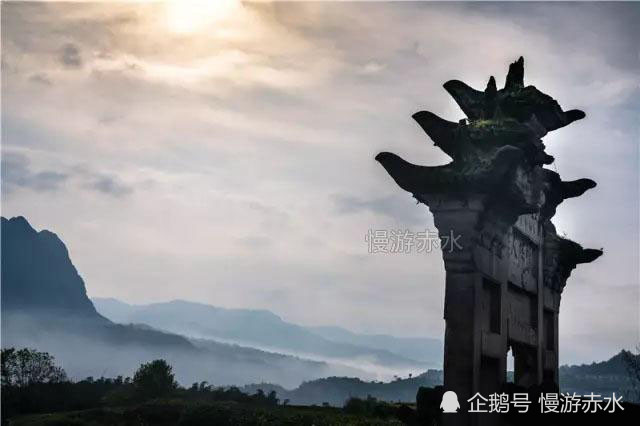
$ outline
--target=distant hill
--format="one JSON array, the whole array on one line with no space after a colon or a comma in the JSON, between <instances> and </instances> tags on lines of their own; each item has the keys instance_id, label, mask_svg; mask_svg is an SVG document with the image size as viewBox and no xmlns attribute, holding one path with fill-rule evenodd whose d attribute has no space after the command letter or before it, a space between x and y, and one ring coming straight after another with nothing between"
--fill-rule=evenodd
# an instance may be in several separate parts
<instances>
[{"instance_id":1,"label":"distant hill","mask_svg":"<svg viewBox=\"0 0 640 426\"><path fill-rule=\"evenodd\" d=\"M427 372L411 378L398 378L390 382L372 381L364 381L358 378L338 377L329 377L305 382L293 390L287 390L280 386L266 383L248 385L242 388L244 392L252 394L261 389L266 393L273 390L281 400L288 399L291 404L298 405L319 405L326 403L335 406L341 406L351 397L366 398L370 395L380 400L392 402L413 402L420 387L431 387L442 385L443 377L442 370L428 370Z\"/></svg>"},{"instance_id":2,"label":"distant hill","mask_svg":"<svg viewBox=\"0 0 640 426\"><path fill-rule=\"evenodd\" d=\"M1 222L2 243L1 306L2 347L30 347L52 353L72 377L132 375L133 371L143 362L158 358L165 358L172 364L179 380L185 384L203 380L221 384L242 384L262 380L268 380L294 387L302 381L334 374L353 375L366 375L362 370L342 365L335 365L207 340L190 340L178 334L141 324L115 324L98 313L87 296L85 284L71 261L66 245L53 233L45 230L37 232L23 217L3 218Z\"/></svg>"},{"instance_id":3,"label":"distant hill","mask_svg":"<svg viewBox=\"0 0 640 426\"><path fill-rule=\"evenodd\" d=\"M625 361L625 355L639 359L640 355L631 353L628 351L623 350L609 359L609 360L587 364L568 366L564 365L560 367L560 371L566 374L587 375L616 375L625 376L628 374L627 365Z\"/></svg>"},{"instance_id":4,"label":"distant hill","mask_svg":"<svg viewBox=\"0 0 640 426\"><path fill-rule=\"evenodd\" d=\"M619 396L622 395L627 400L640 402L640 383L632 383L624 356L634 357L640 363L640 355L631 353L623 350L608 360L594 363L574 366L561 366L559 372L560 386L563 392L582 394L587 394L593 392L597 394L610 394L614 392Z\"/></svg>"},{"instance_id":5,"label":"distant hill","mask_svg":"<svg viewBox=\"0 0 640 426\"><path fill-rule=\"evenodd\" d=\"M443 358L443 344L442 340L433 338L412 337L399 337L381 334L361 334L350 331L340 327L330 326L308 327L308 329L314 333L324 338L335 342L346 343L377 349L385 350L404 357L417 360L428 364L434 367L441 367Z\"/></svg>"},{"instance_id":6,"label":"distant hill","mask_svg":"<svg viewBox=\"0 0 640 426\"><path fill-rule=\"evenodd\" d=\"M45 230L38 232L33 229L24 217L16 217L9 219L2 217L1 222L1 265L2 290L1 303L2 311L48 311L61 314L78 316L106 323L107 321L98 314L87 296L84 282L71 262L66 247L55 233Z\"/></svg>"},{"instance_id":7,"label":"distant hill","mask_svg":"<svg viewBox=\"0 0 640 426\"><path fill-rule=\"evenodd\" d=\"M427 372L411 378L399 378L389 382L365 381L356 378L330 377L305 382L295 389L286 389L278 385L267 383L252 384L244 387L243 391L252 394L261 389L265 392L275 391L281 400L288 399L291 404L312 405L320 405L326 402L335 406L341 406L350 397L366 398L369 394L377 399L393 402L401 401L406 402L415 401L416 394L420 386L431 387L443 385L443 370L428 370ZM626 402L639 402L640 396L630 381L624 360L624 354L629 352L622 351L608 360L587 365L571 366L560 366L560 392L582 395L593 393L608 397L615 392L617 396L622 396ZM508 380L513 380L513 372L509 371L507 375ZM631 355L639 359L640 355Z\"/></svg>"},{"instance_id":8,"label":"distant hill","mask_svg":"<svg viewBox=\"0 0 640 426\"><path fill-rule=\"evenodd\" d=\"M45 230L35 231L23 216L9 219L1 217L1 246L2 250L1 283L1 298L3 347L7 342L29 340L34 334L53 333L62 330L66 333L80 335L88 333L95 337L114 344L140 343L147 345L167 345L184 349L194 349L193 345L185 338L160 331L135 327L126 327L113 323L99 314L91 301L87 296L84 282L71 262L67 248L55 233ZM24 335L19 334L28 325L30 332Z\"/></svg>"},{"instance_id":9,"label":"distant hill","mask_svg":"<svg viewBox=\"0 0 640 426\"><path fill-rule=\"evenodd\" d=\"M121 323L145 323L157 328L189 336L234 342L243 345L319 359L349 360L363 364L373 364L390 368L399 368L418 373L430 366L440 366L442 358L440 341L434 339L405 339L388 336L375 336L359 335L337 327L327 328L307 328L283 321L280 317L267 310L227 309L204 304L178 300L168 302L143 305L132 305L113 299L94 298L93 302L100 313L113 321ZM412 357L412 350L420 359Z\"/></svg>"}]
</instances>

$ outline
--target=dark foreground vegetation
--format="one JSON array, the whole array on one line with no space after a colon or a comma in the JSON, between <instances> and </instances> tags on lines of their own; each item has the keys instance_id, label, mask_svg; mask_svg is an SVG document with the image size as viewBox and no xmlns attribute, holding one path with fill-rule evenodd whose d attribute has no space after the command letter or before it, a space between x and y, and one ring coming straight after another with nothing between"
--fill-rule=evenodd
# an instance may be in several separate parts
<instances>
[{"instance_id":1,"label":"dark foreground vegetation","mask_svg":"<svg viewBox=\"0 0 640 426\"><path fill-rule=\"evenodd\" d=\"M292 406L288 399L280 400L274 389L266 393L260 388L249 394L235 387L213 387L206 382L196 383L187 388L179 386L175 380L172 367L163 360L157 360L141 365L132 378L90 378L75 382L68 380L63 369L55 365L54 360L49 354L27 349L4 349L2 353L2 425L35 426L92 425L96 426L171 425L239 425L441 425L443 416L440 407L444 390L441 386L419 388L415 403L388 403L372 397L347 399L342 407L322 406ZM563 425L574 424L591 425L614 424L619 425L636 424L640 418L640 406L622 401L622 409L617 412L540 414L540 408L536 403L540 394L559 391L548 385L526 389L509 384L502 391L511 396L515 393L527 392L532 403L527 414L520 414L514 410L506 414L501 414L504 425Z\"/></svg>"},{"instance_id":2,"label":"dark foreground vegetation","mask_svg":"<svg viewBox=\"0 0 640 426\"><path fill-rule=\"evenodd\" d=\"M340 408L324 407L260 407L248 404L229 402L197 402L182 400L155 400L128 407L104 407L80 411L18 417L9 424L19 426L74 426L79 425L103 426L155 425L206 426L277 425L291 426L306 425L403 425L400 421L393 419L384 419L345 414Z\"/></svg>"},{"instance_id":3,"label":"dark foreground vegetation","mask_svg":"<svg viewBox=\"0 0 640 426\"><path fill-rule=\"evenodd\" d=\"M180 387L176 382L171 367L162 359L141 365L132 378L89 378L76 382L69 381L61 368L55 366L53 358L48 354L27 349L4 349L2 353L2 423L8 425L60 426L65 425L103 425L107 426L144 425L366 425L402 425L396 414L401 407L370 398L363 400L355 398L346 402L343 408L324 406L290 406L288 400L279 401L274 390L266 393L259 389L254 394L248 394L235 387L221 388L212 386L205 382L195 383L189 388Z\"/></svg>"}]
</instances>

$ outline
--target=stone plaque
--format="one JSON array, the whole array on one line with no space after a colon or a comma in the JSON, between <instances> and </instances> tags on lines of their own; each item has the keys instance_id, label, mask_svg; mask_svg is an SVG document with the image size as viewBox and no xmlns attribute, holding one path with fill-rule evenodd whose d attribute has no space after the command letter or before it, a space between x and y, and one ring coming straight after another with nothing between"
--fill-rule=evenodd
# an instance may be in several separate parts
<instances>
[{"instance_id":1,"label":"stone plaque","mask_svg":"<svg viewBox=\"0 0 640 426\"><path fill-rule=\"evenodd\" d=\"M537 293L538 281L538 246L526 235L520 231L518 227L513 227L507 237L507 257L509 260L509 269L508 280L513 284L525 290L533 293Z\"/></svg>"}]
</instances>

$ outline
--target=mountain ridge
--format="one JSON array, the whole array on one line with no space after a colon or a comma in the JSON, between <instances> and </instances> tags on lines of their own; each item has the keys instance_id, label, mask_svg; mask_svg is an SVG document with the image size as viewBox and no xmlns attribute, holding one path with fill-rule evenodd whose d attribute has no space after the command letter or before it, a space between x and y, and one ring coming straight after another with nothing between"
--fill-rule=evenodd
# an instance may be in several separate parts
<instances>
[{"instance_id":1,"label":"mountain ridge","mask_svg":"<svg viewBox=\"0 0 640 426\"><path fill-rule=\"evenodd\" d=\"M329 377L306 381L296 388L290 389L271 383L256 383L244 386L242 390L251 394L255 393L260 389L265 393L275 391L279 399L288 399L291 404L311 405L327 403L334 406L341 406L348 398L355 397L364 399L370 396L390 402L399 401L412 401L421 386L428 387L443 386L443 371L431 369L416 376L399 378L386 382L361 380L357 378L337 377ZM606 360L580 365L564 365L560 367L560 392L574 394L587 395L593 392L602 396L613 395L623 396L625 400L634 401L640 400L640 396L630 379L624 361L625 356L636 357L640 362L640 354L633 354L625 349ZM514 372L510 371L511 380Z\"/></svg>"},{"instance_id":2,"label":"mountain ridge","mask_svg":"<svg viewBox=\"0 0 640 426\"><path fill-rule=\"evenodd\" d=\"M98 313L88 296L84 281L72 262L65 244L55 233L46 230L36 231L23 216L8 219L2 217L0 230L2 234L1 307L2 347L28 347L52 353L72 377L79 378L104 375L108 372L113 375L130 375L141 363L160 358L166 359L173 364L178 380L186 383L203 378L220 383L245 384L261 378L291 386L307 380L333 374L360 375L362 371L348 366L336 365L212 341L194 341L179 334L144 325L125 325L114 323Z\"/></svg>"},{"instance_id":3,"label":"mountain ridge","mask_svg":"<svg viewBox=\"0 0 640 426\"><path fill-rule=\"evenodd\" d=\"M344 334L354 338L334 339L317 332L315 328L302 326L285 321L275 313L264 309L256 310L250 309L224 308L198 302L192 302L180 299L148 304L129 304L114 298L92 298L94 303L100 313L116 322L127 323L142 322L158 328L194 337L228 341L275 351L296 354L306 357L315 356L334 358L363 358L363 362L371 362L389 366L403 366L416 372L441 364L441 356L423 360L411 359L411 347L419 349L421 345L432 346L431 353L438 353L441 349L441 343L435 339L418 339L396 338L392 336L378 335L391 342L406 341L412 342L402 350L394 351L386 348L390 344L366 345L354 340L360 340L365 344L370 336L362 335L340 328Z\"/></svg>"},{"instance_id":4,"label":"mountain ridge","mask_svg":"<svg viewBox=\"0 0 640 426\"><path fill-rule=\"evenodd\" d=\"M106 319L99 314L88 297L85 284L71 260L67 248L57 234L47 230L36 231L22 215L8 219L1 217L1 266L2 290L1 307L3 311L17 311L28 310L78 316L104 323Z\"/></svg>"}]
</instances>

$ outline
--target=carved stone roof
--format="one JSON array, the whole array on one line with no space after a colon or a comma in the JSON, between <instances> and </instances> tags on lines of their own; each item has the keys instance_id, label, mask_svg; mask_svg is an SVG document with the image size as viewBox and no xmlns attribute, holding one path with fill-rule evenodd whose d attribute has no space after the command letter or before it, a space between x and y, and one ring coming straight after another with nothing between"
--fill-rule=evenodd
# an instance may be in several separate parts
<instances>
[{"instance_id":1,"label":"carved stone roof","mask_svg":"<svg viewBox=\"0 0 640 426\"><path fill-rule=\"evenodd\" d=\"M597 185L593 180L585 178L572 181L563 181L557 173L542 167L553 162L553 157L546 153L542 138L548 133L585 117L584 111L576 110L564 111L556 100L534 87L524 85L524 58L520 58L510 65L504 87L498 91L494 76L490 78L484 91L475 90L459 80L449 81L443 85L468 118L456 122L448 121L427 110L418 112L412 116L438 148L453 158L450 163L439 166L422 166L411 163L392 153L382 152L375 157L401 188L411 193L418 201L426 204L430 194L458 194L462 196L482 194L489 200L495 200L513 222L521 214L539 213L541 222L547 221L555 214L557 206L565 199L579 196ZM569 265L575 260L594 259L596 250L588 253L577 244L560 239L558 243L562 257Z\"/></svg>"}]
</instances>

